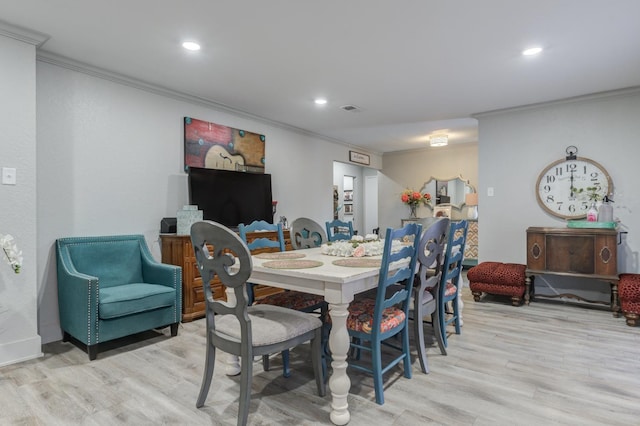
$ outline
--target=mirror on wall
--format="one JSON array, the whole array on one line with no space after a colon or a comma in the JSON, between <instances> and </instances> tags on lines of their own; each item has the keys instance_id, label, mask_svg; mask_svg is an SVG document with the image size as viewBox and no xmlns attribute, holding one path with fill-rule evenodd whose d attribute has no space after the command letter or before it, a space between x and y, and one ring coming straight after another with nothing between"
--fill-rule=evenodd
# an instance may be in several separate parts
<instances>
[{"instance_id":1,"label":"mirror on wall","mask_svg":"<svg viewBox=\"0 0 640 426\"><path fill-rule=\"evenodd\" d=\"M476 192L475 188L460 176L452 178L443 179L432 177L426 182L421 189L421 193L429 193L432 197L432 206L444 205L445 206L451 206L458 209L461 209L465 202L465 198L466 194Z\"/></svg>"}]
</instances>

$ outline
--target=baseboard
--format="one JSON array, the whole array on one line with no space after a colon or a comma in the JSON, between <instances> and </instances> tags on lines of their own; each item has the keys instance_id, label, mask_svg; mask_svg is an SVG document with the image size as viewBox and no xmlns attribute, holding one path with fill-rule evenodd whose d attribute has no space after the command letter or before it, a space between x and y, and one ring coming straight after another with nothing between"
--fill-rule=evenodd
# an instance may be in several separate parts
<instances>
[{"instance_id":1,"label":"baseboard","mask_svg":"<svg viewBox=\"0 0 640 426\"><path fill-rule=\"evenodd\" d=\"M0 367L1 367L37 358L43 356L42 349L41 339L39 335L37 335L31 338L18 341L0 344Z\"/></svg>"}]
</instances>

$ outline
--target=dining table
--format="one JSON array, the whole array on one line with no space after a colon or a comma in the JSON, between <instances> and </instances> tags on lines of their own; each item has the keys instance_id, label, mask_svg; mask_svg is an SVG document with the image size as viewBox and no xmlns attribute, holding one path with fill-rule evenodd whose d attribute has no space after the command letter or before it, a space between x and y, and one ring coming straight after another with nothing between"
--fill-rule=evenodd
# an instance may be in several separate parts
<instances>
[{"instance_id":1,"label":"dining table","mask_svg":"<svg viewBox=\"0 0 640 426\"><path fill-rule=\"evenodd\" d=\"M249 279L251 283L304 292L323 296L328 303L332 326L329 337L329 345L332 361L332 373L328 383L331 397L330 421L336 425L345 425L351 420L347 399L351 384L347 371L347 356L350 346L350 340L347 329L348 308L355 295L377 287L381 256L353 257L345 257L323 254L320 247L284 252L252 255L253 269ZM227 375L239 372L238 358L229 356L227 360ZM227 290L227 299L234 298L233 293Z\"/></svg>"}]
</instances>

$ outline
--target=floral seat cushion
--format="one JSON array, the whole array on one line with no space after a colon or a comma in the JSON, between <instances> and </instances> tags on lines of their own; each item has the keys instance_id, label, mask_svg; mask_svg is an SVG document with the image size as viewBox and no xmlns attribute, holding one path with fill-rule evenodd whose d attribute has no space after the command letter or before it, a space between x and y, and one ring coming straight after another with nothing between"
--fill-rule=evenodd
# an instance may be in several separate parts
<instances>
[{"instance_id":1,"label":"floral seat cushion","mask_svg":"<svg viewBox=\"0 0 640 426\"><path fill-rule=\"evenodd\" d=\"M347 320L347 327L351 330L362 332L370 334L372 330L374 307L375 309L375 299L369 298L363 298L352 302L349 307L349 314ZM381 332L386 332L400 325L404 322L406 317L404 311L396 307L390 307L383 310L382 319L380 327Z\"/></svg>"},{"instance_id":2,"label":"floral seat cushion","mask_svg":"<svg viewBox=\"0 0 640 426\"><path fill-rule=\"evenodd\" d=\"M318 308L324 303L324 299L322 296L296 291L285 291L280 293L272 294L256 300L254 304L265 304L274 305L291 309L302 311Z\"/></svg>"}]
</instances>

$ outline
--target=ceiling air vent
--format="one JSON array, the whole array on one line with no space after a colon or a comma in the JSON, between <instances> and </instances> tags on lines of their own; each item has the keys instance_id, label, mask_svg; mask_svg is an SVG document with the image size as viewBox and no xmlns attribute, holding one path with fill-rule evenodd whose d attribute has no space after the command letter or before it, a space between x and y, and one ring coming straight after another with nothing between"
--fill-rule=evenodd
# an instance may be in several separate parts
<instances>
[{"instance_id":1,"label":"ceiling air vent","mask_svg":"<svg viewBox=\"0 0 640 426\"><path fill-rule=\"evenodd\" d=\"M339 107L342 109L349 112L356 112L360 111L360 108L356 106L352 105L346 105Z\"/></svg>"}]
</instances>

